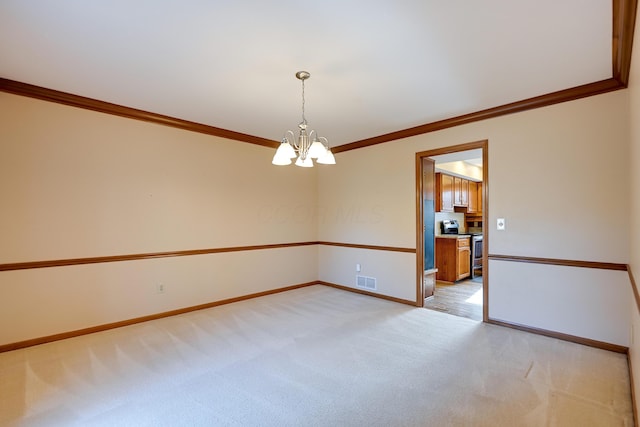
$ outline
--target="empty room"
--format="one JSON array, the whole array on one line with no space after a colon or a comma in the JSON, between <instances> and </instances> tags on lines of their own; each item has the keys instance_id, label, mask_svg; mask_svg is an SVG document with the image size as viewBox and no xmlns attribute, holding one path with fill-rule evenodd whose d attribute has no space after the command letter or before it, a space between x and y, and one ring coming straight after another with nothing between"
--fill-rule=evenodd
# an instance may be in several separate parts
<instances>
[{"instance_id":1,"label":"empty room","mask_svg":"<svg viewBox=\"0 0 640 427\"><path fill-rule=\"evenodd\" d=\"M195 2L36 2L7 0L0 3L0 426L140 425L301 426L637 426L637 395L640 383L640 296L637 286L640 259L640 46L635 43L637 0L598 0L447 2L404 0L389 2Z\"/></svg>"}]
</instances>

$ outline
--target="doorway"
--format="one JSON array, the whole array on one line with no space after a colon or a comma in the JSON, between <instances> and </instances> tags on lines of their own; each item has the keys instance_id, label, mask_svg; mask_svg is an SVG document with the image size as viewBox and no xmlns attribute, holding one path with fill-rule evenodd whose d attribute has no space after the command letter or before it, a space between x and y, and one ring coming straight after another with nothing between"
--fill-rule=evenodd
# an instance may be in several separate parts
<instances>
[{"instance_id":1,"label":"doorway","mask_svg":"<svg viewBox=\"0 0 640 427\"><path fill-rule=\"evenodd\" d=\"M489 288L487 259L488 247L488 140L469 143L416 153L417 298L416 306L430 308L456 315L488 321ZM442 209L443 198L454 197L453 188L450 194L436 185L436 177L441 178L443 174L447 177L458 177L456 182L461 180L472 189L462 192L466 197L473 193L472 202L478 201L480 205L472 205L471 209L468 203L451 200L451 207ZM439 268L435 258L439 257L441 267L445 256L441 251L452 244L459 246L455 263L462 263L461 271L464 273L454 278L444 278L444 269L440 268L438 273L434 272L431 267ZM459 224L460 236L448 235L441 235L440 225L445 218ZM471 245L475 246L473 252L475 259L471 255ZM444 199L445 207L450 201Z\"/></svg>"}]
</instances>

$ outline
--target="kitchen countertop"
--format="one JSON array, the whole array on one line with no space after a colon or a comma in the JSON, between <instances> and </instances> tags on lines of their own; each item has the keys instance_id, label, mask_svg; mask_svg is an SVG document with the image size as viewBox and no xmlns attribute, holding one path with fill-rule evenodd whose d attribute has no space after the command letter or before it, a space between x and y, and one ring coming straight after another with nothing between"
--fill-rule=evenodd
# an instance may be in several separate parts
<instances>
[{"instance_id":1,"label":"kitchen countertop","mask_svg":"<svg viewBox=\"0 0 640 427\"><path fill-rule=\"evenodd\" d=\"M471 234L449 234L447 235L438 235L434 236L437 238L441 238L456 239L460 237L471 237Z\"/></svg>"}]
</instances>

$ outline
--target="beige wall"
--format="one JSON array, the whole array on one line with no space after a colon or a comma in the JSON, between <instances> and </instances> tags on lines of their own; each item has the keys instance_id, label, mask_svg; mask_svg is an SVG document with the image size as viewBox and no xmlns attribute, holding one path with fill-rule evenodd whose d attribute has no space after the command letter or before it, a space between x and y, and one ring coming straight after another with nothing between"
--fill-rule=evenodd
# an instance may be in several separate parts
<instances>
[{"instance_id":1,"label":"beige wall","mask_svg":"<svg viewBox=\"0 0 640 427\"><path fill-rule=\"evenodd\" d=\"M631 203L630 226L630 266L637 285L640 285L640 41L640 19L636 19L635 40L632 56L632 62L629 86L630 127L631 131L630 140L630 153L628 163L631 173L631 180L630 197ZM632 315L632 336L630 346L630 359L633 367L635 388L636 407L640 408L640 314L635 299L630 298L630 308Z\"/></svg>"},{"instance_id":2,"label":"beige wall","mask_svg":"<svg viewBox=\"0 0 640 427\"><path fill-rule=\"evenodd\" d=\"M302 208L315 209L315 177L313 171L302 171L298 168L275 168L269 163L273 153L271 149L128 119L0 93L2 161L0 188L3 199L0 227L3 243L0 247L0 260L9 262L216 247L304 241L316 239L313 210L308 221L288 216L287 208L293 199Z\"/></svg>"},{"instance_id":3,"label":"beige wall","mask_svg":"<svg viewBox=\"0 0 640 427\"><path fill-rule=\"evenodd\" d=\"M365 250L321 245L318 249L318 259L320 280L357 289L356 280L357 275L376 278L376 293L395 297L410 303L415 302L416 286L415 254L399 252L390 252L375 250ZM356 264L360 264L360 271L356 271Z\"/></svg>"},{"instance_id":4,"label":"beige wall","mask_svg":"<svg viewBox=\"0 0 640 427\"><path fill-rule=\"evenodd\" d=\"M337 166L310 171L297 168L275 168L269 163L274 150L141 122L0 93L0 192L4 199L0 215L0 263L318 240L415 248L415 152L487 139L489 143L489 253L624 263L629 262L630 237L626 227L608 227L611 217L628 224L632 202L637 211L637 174L621 161L629 150L629 105L639 102L631 90L606 94L339 154ZM378 293L412 301L416 297L415 254L322 246L22 271L0 273L0 323L18 326L0 329L0 344L137 317L250 293L317 280L355 287L356 262L362 265L360 274L378 278ZM490 262L490 317L627 346L627 327L630 293L618 271L563 271L555 276L550 267L539 267L540 283L523 281L529 266ZM492 226L498 216L507 218L507 231L498 233ZM168 289L163 295L155 292L160 280ZM637 246L630 261L637 266ZM588 291L584 299L574 297Z\"/></svg>"},{"instance_id":5,"label":"beige wall","mask_svg":"<svg viewBox=\"0 0 640 427\"><path fill-rule=\"evenodd\" d=\"M277 168L271 165L272 149L7 94L0 92L0 192L3 201L0 211L0 264L8 263L195 249L310 241L316 241L316 172L294 168ZM0 273L0 345L7 343L93 326L316 280L317 250L316 246L280 249L18 271ZM166 293L158 295L155 291L159 282L166 284Z\"/></svg>"},{"instance_id":6,"label":"beige wall","mask_svg":"<svg viewBox=\"0 0 640 427\"><path fill-rule=\"evenodd\" d=\"M626 227L611 227L607 225L613 217L627 225L629 218L629 169L624 161L628 146L627 91L616 92L502 117L339 154L337 168L319 171L319 207L321 212L334 212L340 209L354 209L364 213L359 221L330 215L319 223L319 240L415 248L415 152L487 139L489 143L489 222L489 253L619 263L628 263L629 232ZM552 320L552 329L564 333L574 333L572 326L580 322L584 331L598 331L585 337L623 345L627 343L627 325L614 320L601 332L598 319L608 318L619 319L618 312L627 320L628 306L619 302L629 300L628 286L619 286L618 272L588 275L586 284L576 281L558 284L553 295L540 292L548 288L534 285L525 288L510 286L528 272L522 264L501 269L491 261L489 281L497 284L500 294L494 296L489 315L498 319L535 326L531 320L512 316L520 307ZM407 254L414 262L394 263L391 253L373 267L368 276L395 277L394 272L405 277L408 269L415 270L415 255ZM320 280L330 277L341 285L352 285L354 272L335 273L331 264L321 259L319 265ZM575 309L576 301L572 296L596 288L598 295L611 295L613 304L602 304L591 298ZM408 289L415 293L415 282L390 280L394 282L383 284L391 296L405 297ZM349 254L344 262L355 266L368 250L359 250ZM507 231L497 232L494 226L497 217L507 218ZM555 298L562 309L548 311L547 298ZM326 252L340 249L325 248L325 259L332 259Z\"/></svg>"}]
</instances>

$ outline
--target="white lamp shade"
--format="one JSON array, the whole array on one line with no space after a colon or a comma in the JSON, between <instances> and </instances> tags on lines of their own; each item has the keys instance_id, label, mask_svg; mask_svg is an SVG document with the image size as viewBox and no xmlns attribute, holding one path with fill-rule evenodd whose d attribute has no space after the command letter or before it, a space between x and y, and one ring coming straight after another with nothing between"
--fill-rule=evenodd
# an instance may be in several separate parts
<instances>
[{"instance_id":1,"label":"white lamp shade","mask_svg":"<svg viewBox=\"0 0 640 427\"><path fill-rule=\"evenodd\" d=\"M272 164L277 165L289 165L292 163L291 159L285 156L279 155L277 151L273 158L272 163Z\"/></svg>"},{"instance_id":2,"label":"white lamp shade","mask_svg":"<svg viewBox=\"0 0 640 427\"><path fill-rule=\"evenodd\" d=\"M297 161L295 163L296 166L305 167L313 167L313 163L310 157L306 157L305 161L300 158L302 157L298 157Z\"/></svg>"},{"instance_id":3,"label":"white lamp shade","mask_svg":"<svg viewBox=\"0 0 640 427\"><path fill-rule=\"evenodd\" d=\"M308 157L315 159L322 157L326 153L326 149L324 145L320 141L316 139L312 144L309 149L308 153Z\"/></svg>"},{"instance_id":4,"label":"white lamp shade","mask_svg":"<svg viewBox=\"0 0 640 427\"><path fill-rule=\"evenodd\" d=\"M283 141L280 145L277 150L276 155L285 158L285 157L291 159L295 158L297 156L293 147L285 140L283 140Z\"/></svg>"},{"instance_id":5,"label":"white lamp shade","mask_svg":"<svg viewBox=\"0 0 640 427\"><path fill-rule=\"evenodd\" d=\"M330 149L326 149L325 153L322 157L318 158L317 163L323 164L327 164L332 165L336 164L335 158L333 154Z\"/></svg>"}]
</instances>

